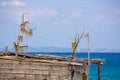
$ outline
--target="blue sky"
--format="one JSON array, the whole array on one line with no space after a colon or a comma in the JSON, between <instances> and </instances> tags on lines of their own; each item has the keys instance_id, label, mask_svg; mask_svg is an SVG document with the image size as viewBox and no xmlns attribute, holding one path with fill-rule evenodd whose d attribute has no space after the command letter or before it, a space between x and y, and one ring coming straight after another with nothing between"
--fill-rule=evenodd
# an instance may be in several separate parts
<instances>
[{"instance_id":1,"label":"blue sky","mask_svg":"<svg viewBox=\"0 0 120 80\"><path fill-rule=\"evenodd\" d=\"M28 46L33 47L48 47L52 46L57 47L71 47L71 43L76 33L80 34L83 30L84 28L85 33L89 32L90 36L90 41L91 49L105 48L108 49L118 49L120 50L120 5L120 0L0 0L0 48L4 48L6 45L10 47L13 47L13 42L18 40L17 39L17 35L19 34L19 26L21 22L21 16L23 13L27 13L26 17L24 19L29 20L30 24L27 26L35 29L33 30L34 32L33 37L24 37L25 39L23 44L28 44ZM80 44L79 48L87 48L87 40L83 38L80 42Z\"/></svg>"}]
</instances>

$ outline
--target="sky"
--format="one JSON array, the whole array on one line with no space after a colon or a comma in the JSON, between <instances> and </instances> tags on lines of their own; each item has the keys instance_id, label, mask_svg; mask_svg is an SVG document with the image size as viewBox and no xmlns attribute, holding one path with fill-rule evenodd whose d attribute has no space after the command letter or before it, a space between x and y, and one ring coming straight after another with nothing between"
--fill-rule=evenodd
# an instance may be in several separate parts
<instances>
[{"instance_id":1,"label":"sky","mask_svg":"<svg viewBox=\"0 0 120 80\"><path fill-rule=\"evenodd\" d=\"M76 34L81 34L84 29L84 34L89 33L90 41L90 45L91 49L116 49L120 50L120 0L0 0L0 48L5 48L5 46L9 46L12 49L13 45L14 40L16 43L20 28L21 18L22 14L26 14L25 16L25 20L29 21L29 25L28 26L29 28L33 28L33 36L31 37L27 37L25 36L22 44L26 44L31 47L71 47L71 43L73 39ZM80 40L79 48L87 48L87 41L85 38Z\"/></svg>"}]
</instances>

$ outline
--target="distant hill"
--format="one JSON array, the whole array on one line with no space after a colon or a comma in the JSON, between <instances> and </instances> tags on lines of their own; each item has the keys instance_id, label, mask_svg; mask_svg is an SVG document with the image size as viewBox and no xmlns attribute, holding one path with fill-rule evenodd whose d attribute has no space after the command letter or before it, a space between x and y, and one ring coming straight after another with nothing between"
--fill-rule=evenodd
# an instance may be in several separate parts
<instances>
[{"instance_id":1,"label":"distant hill","mask_svg":"<svg viewBox=\"0 0 120 80\"><path fill-rule=\"evenodd\" d=\"M28 47L27 51L30 52L72 52L72 48L62 47L38 47L36 48L32 47ZM14 52L14 48L9 48L9 51ZM2 48L1 47L0 52L4 52L6 50Z\"/></svg>"},{"instance_id":2,"label":"distant hill","mask_svg":"<svg viewBox=\"0 0 120 80\"><path fill-rule=\"evenodd\" d=\"M62 47L44 47L34 48L30 47L29 49L28 47L28 52L72 52L72 48Z\"/></svg>"},{"instance_id":3,"label":"distant hill","mask_svg":"<svg viewBox=\"0 0 120 80\"><path fill-rule=\"evenodd\" d=\"M32 47L28 47L27 51L30 52L72 52L72 48L66 47L38 47L36 48ZM120 52L120 49L111 49L102 48L98 49L91 49L90 52ZM77 52L87 52L88 49L77 49ZM4 52L5 50L6 49L0 48L0 52ZM9 48L9 51L14 52L14 48Z\"/></svg>"}]
</instances>

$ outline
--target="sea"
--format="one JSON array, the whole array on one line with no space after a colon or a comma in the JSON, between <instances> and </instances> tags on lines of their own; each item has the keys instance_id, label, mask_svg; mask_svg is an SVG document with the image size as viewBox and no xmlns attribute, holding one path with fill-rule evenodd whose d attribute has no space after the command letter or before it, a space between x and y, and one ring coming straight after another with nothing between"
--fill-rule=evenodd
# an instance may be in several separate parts
<instances>
[{"instance_id":1,"label":"sea","mask_svg":"<svg viewBox=\"0 0 120 80\"><path fill-rule=\"evenodd\" d=\"M101 76L102 80L120 80L120 53L106 52L108 53L104 52L100 53L96 52L92 53L90 53L90 58L93 59L91 58L100 59L104 59L105 61L103 65L101 67ZM97 73L98 68L96 64L91 64L90 67L90 73L89 77L90 79L88 80L98 80L98 71ZM69 52L47 52L47 54L49 54L61 56L71 56L71 53ZM77 53L76 56L78 58L87 58L87 53L83 52L85 53L82 52L81 53ZM46 54L46 52L41 53L43 52L37 52L36 54L42 53L40 54Z\"/></svg>"}]
</instances>

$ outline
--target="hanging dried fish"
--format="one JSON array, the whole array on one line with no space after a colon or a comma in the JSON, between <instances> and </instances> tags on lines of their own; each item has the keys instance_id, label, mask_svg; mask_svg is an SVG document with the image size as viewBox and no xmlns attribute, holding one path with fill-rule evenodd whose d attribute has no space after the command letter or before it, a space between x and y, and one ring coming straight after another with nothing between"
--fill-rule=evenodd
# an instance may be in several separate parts
<instances>
[{"instance_id":1,"label":"hanging dried fish","mask_svg":"<svg viewBox=\"0 0 120 80\"><path fill-rule=\"evenodd\" d=\"M27 33L27 35L31 37L33 34L33 29L29 29Z\"/></svg>"},{"instance_id":2,"label":"hanging dried fish","mask_svg":"<svg viewBox=\"0 0 120 80\"><path fill-rule=\"evenodd\" d=\"M20 30L22 33L26 33L27 32L26 25L30 23L27 21L26 21L24 22L20 25Z\"/></svg>"},{"instance_id":3,"label":"hanging dried fish","mask_svg":"<svg viewBox=\"0 0 120 80\"><path fill-rule=\"evenodd\" d=\"M18 36L18 42L22 42L23 41L23 37L20 33Z\"/></svg>"}]
</instances>

